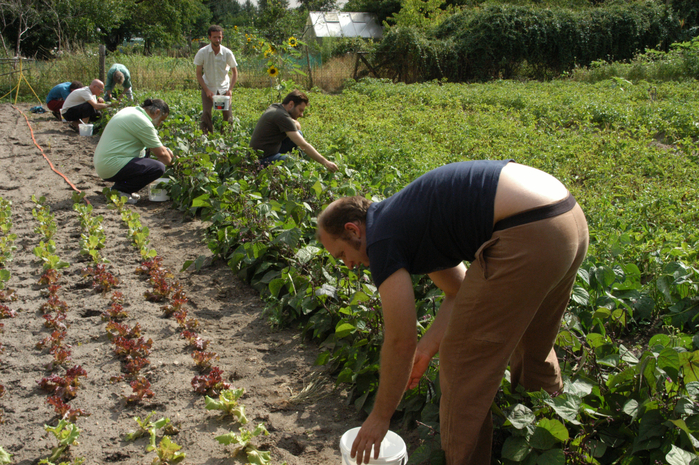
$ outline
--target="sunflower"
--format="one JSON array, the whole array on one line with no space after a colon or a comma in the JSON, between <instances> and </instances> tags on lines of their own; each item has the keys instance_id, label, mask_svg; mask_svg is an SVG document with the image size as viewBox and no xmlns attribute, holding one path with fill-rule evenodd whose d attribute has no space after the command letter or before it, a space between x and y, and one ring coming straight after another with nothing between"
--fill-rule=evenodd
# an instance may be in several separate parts
<instances>
[{"instance_id":1,"label":"sunflower","mask_svg":"<svg viewBox=\"0 0 699 465\"><path fill-rule=\"evenodd\" d=\"M279 73L278 69L273 65L268 68L267 72L270 77L277 77Z\"/></svg>"},{"instance_id":2,"label":"sunflower","mask_svg":"<svg viewBox=\"0 0 699 465\"><path fill-rule=\"evenodd\" d=\"M252 40L252 38L251 37L247 37L247 41L249 44Z\"/></svg>"},{"instance_id":3,"label":"sunflower","mask_svg":"<svg viewBox=\"0 0 699 465\"><path fill-rule=\"evenodd\" d=\"M298 42L296 38L292 36L288 40L288 45L291 47L296 47L298 44Z\"/></svg>"},{"instance_id":4,"label":"sunflower","mask_svg":"<svg viewBox=\"0 0 699 465\"><path fill-rule=\"evenodd\" d=\"M275 52L271 47L264 51L264 57L267 58L272 55L274 55Z\"/></svg>"}]
</instances>

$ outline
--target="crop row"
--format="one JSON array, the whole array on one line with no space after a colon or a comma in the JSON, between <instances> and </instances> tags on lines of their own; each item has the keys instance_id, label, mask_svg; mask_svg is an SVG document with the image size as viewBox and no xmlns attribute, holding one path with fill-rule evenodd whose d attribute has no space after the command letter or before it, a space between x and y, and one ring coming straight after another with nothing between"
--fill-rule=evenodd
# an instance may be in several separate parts
<instances>
[{"instance_id":1,"label":"crop row","mask_svg":"<svg viewBox=\"0 0 699 465\"><path fill-rule=\"evenodd\" d=\"M646 86L612 87L609 82L581 89L567 83L522 85L507 82L491 86L419 85L397 86L368 80L357 84L335 99L313 95L323 120L315 123L316 133L341 167L335 175L322 172L299 156L262 171L247 146L251 128L241 107L241 123L227 127L220 137L200 138L190 101L172 106L173 116L161 130L167 144L178 148L178 162L171 171L170 195L178 208L210 221L208 245L213 254L225 261L237 275L258 290L267 303L266 313L272 325L297 325L325 349L317 361L347 385L356 408L369 410L377 387L382 326L379 297L367 270L349 270L323 251L315 239L315 217L322 207L340 196L359 194L377 200L396 192L418 173L445 162L459 159L516 157L517 161L545 169L563 180L582 204L591 224L591 252L581 269L557 348L567 380L564 394L553 399L538 394L513 391L506 377L494 408L503 441L502 456L513 462L535 461L544 454L555 463L580 460L592 463L678 462L678 457L694 454L693 437L699 436L699 410L685 406L697 404L699 340L692 337L699 311L696 301L699 273L694 265L698 238L690 227L696 216L697 193L692 184L698 173L691 161L696 114L675 102L679 90L665 86L651 97ZM403 422L418 420L438 432L438 365L436 361L416 390L407 393L400 407ZM428 327L441 302L441 294L425 278L413 278L420 335ZM674 157L667 156L649 145L659 128L679 139ZM416 452L425 461L439 452L437 440ZM556 439L541 444L531 434L539 429ZM524 422L512 422L523 409L530 413ZM444 153L434 154L435 147L444 147ZM352 129L339 120L354 122ZM199 267L201 259L187 264Z\"/></svg>"},{"instance_id":2,"label":"crop row","mask_svg":"<svg viewBox=\"0 0 699 465\"><path fill-rule=\"evenodd\" d=\"M58 255L55 237L58 227L45 199L35 197L33 211L39 243L32 251L40 263L41 275L37 283L46 299L39 307L45 328L50 332L35 345L53 356L44 368L55 372L37 381L38 387L48 394L47 403L55 409L56 417L43 428L56 439L57 444L42 464L80 465L84 459L74 456L80 432L77 423L91 414L75 405L80 400L81 380L89 375L80 365L73 364L70 344L66 342L71 327L70 308L60 297L62 270L70 265ZM232 390L232 386L223 380L223 371L211 363L219 357L208 349L211 341L202 338L197 332L198 319L188 316L186 306L188 299L181 285L171 280L172 274L162 266L162 258L149 246L148 229L141 224L138 214L125 208L124 200L107 191L108 200L121 216L128 236L143 260L133 272L146 278L152 287L143 294L143 300L161 303L163 315L176 320L185 344L192 349L193 368L196 372L192 379L192 390L203 395L207 410L219 410L234 417L241 426L239 433L228 433L216 439L223 445L232 444L231 454L245 453L250 463L271 464L270 452L257 450L253 439L261 434L268 434L263 424L248 429L243 406L237 402L245 390ZM89 262L80 272L83 281L77 287L91 288L94 293L107 297L108 306L101 312L105 333L112 344L114 356L121 360L121 372L111 377L113 383L127 381L133 390L133 394L122 396L125 404L146 404L157 394L152 391L148 375L142 374L144 368L150 365L149 356L154 340L144 337L140 323L128 324L124 321L130 314L124 307L124 296L119 290L121 280L110 271L110 263L101 253L109 241L102 226L103 217L93 215L93 208L80 193L73 196L73 209L78 215L81 228L79 245L81 253ZM154 464L171 464L183 462L186 455L170 436L178 432L167 418L151 421L152 414L138 421L140 430L125 435L126 440L135 440L147 430L152 438L146 450L155 452ZM11 224L9 203L3 203L3 237L8 237ZM0 463L11 463L11 456L0 448ZM17 313L3 306L1 316L9 318ZM11 253L5 253L1 270L12 257ZM3 290L3 299L13 295L11 290ZM165 433L157 442L156 431ZM5 241L7 251L11 250L11 242Z\"/></svg>"}]
</instances>

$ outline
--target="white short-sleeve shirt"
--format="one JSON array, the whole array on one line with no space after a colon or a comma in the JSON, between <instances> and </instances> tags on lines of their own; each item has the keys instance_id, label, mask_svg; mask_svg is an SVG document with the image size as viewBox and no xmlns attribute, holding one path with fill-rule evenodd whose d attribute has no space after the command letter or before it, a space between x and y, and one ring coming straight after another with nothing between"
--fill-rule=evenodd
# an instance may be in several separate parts
<instances>
[{"instance_id":1,"label":"white short-sleeve shirt","mask_svg":"<svg viewBox=\"0 0 699 465\"><path fill-rule=\"evenodd\" d=\"M231 50L221 45L219 53L215 54L210 44L198 50L194 60L194 65L203 67L203 78L208 88L214 92L222 94L228 91L230 86L230 81L228 73L230 68L237 67L237 63L234 55Z\"/></svg>"},{"instance_id":2,"label":"white short-sleeve shirt","mask_svg":"<svg viewBox=\"0 0 699 465\"><path fill-rule=\"evenodd\" d=\"M62 108L61 109L61 114L63 114L70 108L81 104L89 100L96 101L96 96L92 92L88 85L82 88L72 91L65 100Z\"/></svg>"}]
</instances>

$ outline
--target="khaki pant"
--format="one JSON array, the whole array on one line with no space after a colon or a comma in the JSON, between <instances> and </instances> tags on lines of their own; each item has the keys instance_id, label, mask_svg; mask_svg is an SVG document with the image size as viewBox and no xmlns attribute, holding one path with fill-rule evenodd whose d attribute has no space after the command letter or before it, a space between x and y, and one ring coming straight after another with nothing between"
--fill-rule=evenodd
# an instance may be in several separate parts
<instances>
[{"instance_id":1,"label":"khaki pant","mask_svg":"<svg viewBox=\"0 0 699 465\"><path fill-rule=\"evenodd\" d=\"M201 130L206 134L213 132L213 120L212 116L213 104L213 100L208 98L207 97L203 89L201 91L202 102L202 106L203 110L200 125ZM232 110L222 111L224 121L230 121L232 114ZM215 95L219 95L217 92Z\"/></svg>"},{"instance_id":2,"label":"khaki pant","mask_svg":"<svg viewBox=\"0 0 699 465\"><path fill-rule=\"evenodd\" d=\"M567 306L578 269L586 254L588 243L588 228L582 209L577 204L572 210L555 217L496 231L490 240L479 249L460 289L447 330L440 347L440 380L442 391L440 414L442 446L446 453L447 465L490 465L492 430L491 407L509 361L513 386L521 383L527 390L546 389L550 394L562 388L560 369L553 347L563 314Z\"/></svg>"}]
</instances>

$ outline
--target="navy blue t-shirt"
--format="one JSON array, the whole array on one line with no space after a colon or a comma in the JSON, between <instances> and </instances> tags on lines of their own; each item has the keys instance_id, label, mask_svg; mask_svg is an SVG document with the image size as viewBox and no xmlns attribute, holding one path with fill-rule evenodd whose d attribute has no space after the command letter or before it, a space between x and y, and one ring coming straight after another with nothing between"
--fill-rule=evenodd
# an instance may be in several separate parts
<instances>
[{"instance_id":1,"label":"navy blue t-shirt","mask_svg":"<svg viewBox=\"0 0 699 465\"><path fill-rule=\"evenodd\" d=\"M367 253L374 282L378 286L398 269L405 268L410 274L425 274L453 267L464 261L473 261L476 250L493 235L494 201L500 173L503 167L512 160L482 160L453 163L435 169L419 177L399 192L385 200L371 205L367 213L366 229L367 239Z\"/></svg>"}]
</instances>

